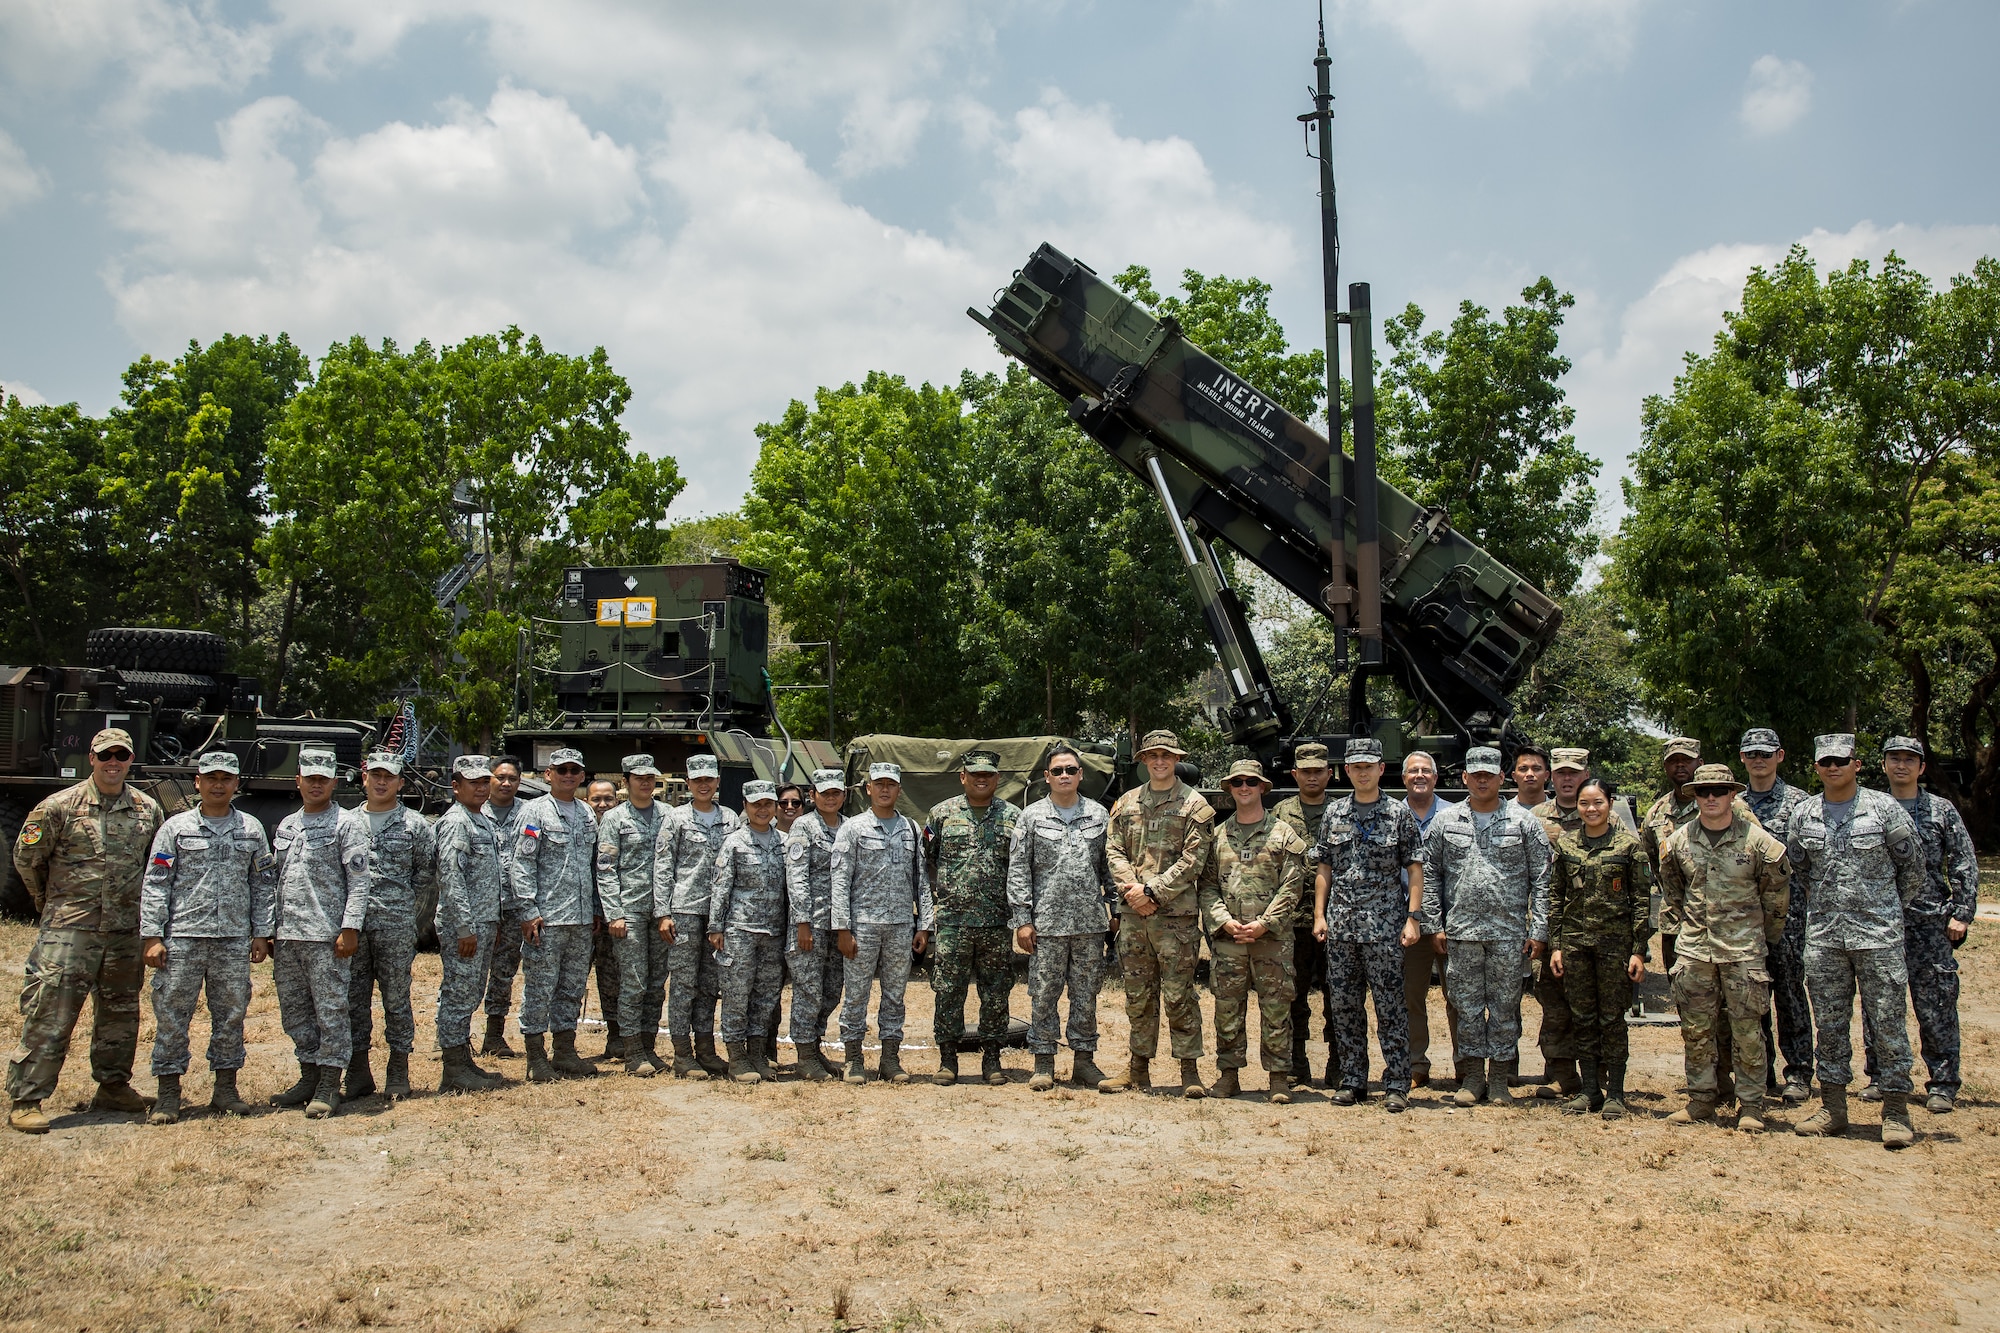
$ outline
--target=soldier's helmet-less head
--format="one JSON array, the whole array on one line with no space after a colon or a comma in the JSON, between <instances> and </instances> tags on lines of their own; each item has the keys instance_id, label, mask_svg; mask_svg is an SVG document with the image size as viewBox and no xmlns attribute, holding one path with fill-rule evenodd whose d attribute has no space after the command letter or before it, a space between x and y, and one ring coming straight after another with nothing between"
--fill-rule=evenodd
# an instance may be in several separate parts
<instances>
[{"instance_id":1,"label":"soldier's helmet-less head","mask_svg":"<svg viewBox=\"0 0 2000 1333\"><path fill-rule=\"evenodd\" d=\"M364 762L364 770L377 770L400 776L403 764L400 754L390 751L373 751L368 754Z\"/></svg>"},{"instance_id":2,"label":"soldier's helmet-less head","mask_svg":"<svg viewBox=\"0 0 2000 1333\"><path fill-rule=\"evenodd\" d=\"M1853 758L1856 752L1856 737L1849 733L1835 733L1816 736L1815 741L1815 761L1830 758L1849 760Z\"/></svg>"},{"instance_id":3,"label":"soldier's helmet-less head","mask_svg":"<svg viewBox=\"0 0 2000 1333\"><path fill-rule=\"evenodd\" d=\"M122 728L111 727L100 730L94 735L90 744L90 754L97 755L109 750L121 747L129 752L136 752L136 748L129 732Z\"/></svg>"},{"instance_id":4,"label":"soldier's helmet-less head","mask_svg":"<svg viewBox=\"0 0 2000 1333\"><path fill-rule=\"evenodd\" d=\"M1551 771L1588 771L1589 750L1580 748L1556 748L1551 753Z\"/></svg>"},{"instance_id":5,"label":"soldier's helmet-less head","mask_svg":"<svg viewBox=\"0 0 2000 1333\"><path fill-rule=\"evenodd\" d=\"M1255 779L1262 790L1268 790L1273 784L1264 772L1261 763L1254 759L1242 759L1234 762L1224 779L1225 786L1230 785L1239 779L1248 778Z\"/></svg>"},{"instance_id":6,"label":"soldier's helmet-less head","mask_svg":"<svg viewBox=\"0 0 2000 1333\"><path fill-rule=\"evenodd\" d=\"M333 778L337 776L337 761L333 752L322 750L301 750L297 767L298 777L320 777Z\"/></svg>"},{"instance_id":7,"label":"soldier's helmet-less head","mask_svg":"<svg viewBox=\"0 0 2000 1333\"><path fill-rule=\"evenodd\" d=\"M1739 744L1739 754L1776 754L1782 747L1775 729L1760 727L1747 729L1742 735Z\"/></svg>"},{"instance_id":8,"label":"soldier's helmet-less head","mask_svg":"<svg viewBox=\"0 0 2000 1333\"><path fill-rule=\"evenodd\" d=\"M1925 757L1926 752L1922 741L1908 736L1891 736L1883 745L1884 756L1898 752L1912 754L1921 759Z\"/></svg>"},{"instance_id":9,"label":"soldier's helmet-less head","mask_svg":"<svg viewBox=\"0 0 2000 1333\"><path fill-rule=\"evenodd\" d=\"M814 771L812 775L812 785L815 792L844 791L846 786L844 770L833 768L827 768Z\"/></svg>"},{"instance_id":10,"label":"soldier's helmet-less head","mask_svg":"<svg viewBox=\"0 0 2000 1333\"><path fill-rule=\"evenodd\" d=\"M1698 761L1701 757L1701 746L1698 739L1687 737L1673 737L1668 740L1663 749L1663 759L1680 756L1694 759Z\"/></svg>"},{"instance_id":11,"label":"soldier's helmet-less head","mask_svg":"<svg viewBox=\"0 0 2000 1333\"><path fill-rule=\"evenodd\" d=\"M870 764L868 782L887 781L901 784L901 770L899 764L884 761Z\"/></svg>"},{"instance_id":12,"label":"soldier's helmet-less head","mask_svg":"<svg viewBox=\"0 0 2000 1333\"><path fill-rule=\"evenodd\" d=\"M226 773L233 776L240 775L240 763L238 757L232 752L225 750L204 752L197 760L197 775L215 772Z\"/></svg>"},{"instance_id":13,"label":"soldier's helmet-less head","mask_svg":"<svg viewBox=\"0 0 2000 1333\"><path fill-rule=\"evenodd\" d=\"M701 778L720 778L719 762L714 755L691 755L687 760L686 776L690 781Z\"/></svg>"},{"instance_id":14,"label":"soldier's helmet-less head","mask_svg":"<svg viewBox=\"0 0 2000 1333\"><path fill-rule=\"evenodd\" d=\"M621 769L627 776L642 776L657 777L661 774L652 754L640 753L625 756L621 761Z\"/></svg>"},{"instance_id":15,"label":"soldier's helmet-less head","mask_svg":"<svg viewBox=\"0 0 2000 1333\"><path fill-rule=\"evenodd\" d=\"M775 784L766 780L753 780L745 783L742 792L742 798L745 805L766 802L776 803L777 789Z\"/></svg>"},{"instance_id":16,"label":"soldier's helmet-less head","mask_svg":"<svg viewBox=\"0 0 2000 1333\"><path fill-rule=\"evenodd\" d=\"M1383 761L1383 750L1380 742L1376 739L1363 737L1350 739L1346 745L1343 762L1349 764L1379 763Z\"/></svg>"}]
</instances>

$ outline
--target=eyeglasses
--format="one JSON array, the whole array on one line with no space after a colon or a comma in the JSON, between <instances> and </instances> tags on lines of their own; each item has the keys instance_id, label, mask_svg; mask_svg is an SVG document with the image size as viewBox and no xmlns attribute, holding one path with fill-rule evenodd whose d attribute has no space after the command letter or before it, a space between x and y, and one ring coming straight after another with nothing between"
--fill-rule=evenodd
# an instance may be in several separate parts
<instances>
[{"instance_id":1,"label":"eyeglasses","mask_svg":"<svg viewBox=\"0 0 2000 1333\"><path fill-rule=\"evenodd\" d=\"M1079 775L1083 772L1080 766L1051 766L1046 770L1049 777Z\"/></svg>"},{"instance_id":2,"label":"eyeglasses","mask_svg":"<svg viewBox=\"0 0 2000 1333\"><path fill-rule=\"evenodd\" d=\"M1694 789L1694 794L1697 798L1706 799L1728 796L1733 796L1735 789L1724 787L1698 787Z\"/></svg>"},{"instance_id":3,"label":"eyeglasses","mask_svg":"<svg viewBox=\"0 0 2000 1333\"><path fill-rule=\"evenodd\" d=\"M564 765L555 768L551 771L562 776L580 776L585 772L584 768L578 765Z\"/></svg>"},{"instance_id":4,"label":"eyeglasses","mask_svg":"<svg viewBox=\"0 0 2000 1333\"><path fill-rule=\"evenodd\" d=\"M778 801L780 808L791 809L803 809L804 803L802 800L795 798L789 798Z\"/></svg>"},{"instance_id":5,"label":"eyeglasses","mask_svg":"<svg viewBox=\"0 0 2000 1333\"><path fill-rule=\"evenodd\" d=\"M122 748L116 748L95 752L95 757L102 761L109 762L129 762L133 757L132 751Z\"/></svg>"},{"instance_id":6,"label":"eyeglasses","mask_svg":"<svg viewBox=\"0 0 2000 1333\"><path fill-rule=\"evenodd\" d=\"M1228 778L1224 785L1231 788L1244 787L1261 787L1262 783L1260 779L1249 777Z\"/></svg>"}]
</instances>

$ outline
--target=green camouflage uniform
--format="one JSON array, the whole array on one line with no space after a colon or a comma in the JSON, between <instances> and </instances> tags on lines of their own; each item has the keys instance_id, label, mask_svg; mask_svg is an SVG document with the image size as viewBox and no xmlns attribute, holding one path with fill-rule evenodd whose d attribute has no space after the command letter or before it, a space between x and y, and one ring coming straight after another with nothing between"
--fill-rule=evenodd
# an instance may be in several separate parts
<instances>
[{"instance_id":1,"label":"green camouflage uniform","mask_svg":"<svg viewBox=\"0 0 2000 1333\"><path fill-rule=\"evenodd\" d=\"M1253 985L1259 996L1262 1067L1269 1072L1291 1073L1290 1009L1295 988L1290 929L1303 889L1307 847L1300 833L1269 812L1256 824L1243 824L1232 816L1218 829L1199 881L1199 903L1213 958L1210 984L1214 995L1218 1067L1243 1068L1247 1062L1247 998ZM1250 944L1236 942L1223 931L1230 921L1266 926L1266 934Z\"/></svg>"},{"instance_id":2,"label":"green camouflage uniform","mask_svg":"<svg viewBox=\"0 0 2000 1333\"><path fill-rule=\"evenodd\" d=\"M40 1102L53 1093L85 1000L96 995L91 1047L92 1078L102 1085L129 1084L136 1052L143 967L138 929L140 889L151 843L165 816L158 802L128 785L116 798L105 798L88 779L41 802L28 814L12 850L15 867L41 915L40 932L29 955L21 997L22 1033L8 1067L7 1092L15 1102Z\"/></svg>"},{"instance_id":3,"label":"green camouflage uniform","mask_svg":"<svg viewBox=\"0 0 2000 1333\"><path fill-rule=\"evenodd\" d=\"M984 809L974 808L962 794L933 806L923 834L927 866L931 875L936 932L931 978L935 996L934 1035L940 1051L954 1051L964 1035L965 1006L970 988L977 985L979 1000L979 1036L989 1046L1005 1041L1009 1025L1009 1001L1014 979L1007 889L1009 846L1021 810L996 795Z\"/></svg>"},{"instance_id":4,"label":"green camouflage uniform","mask_svg":"<svg viewBox=\"0 0 2000 1333\"><path fill-rule=\"evenodd\" d=\"M1649 939L1650 876L1644 851L1636 836L1614 823L1602 837L1591 838L1580 828L1565 832L1556 843L1554 872L1551 878L1549 929L1551 949L1563 952L1564 976L1558 980L1574 1023L1573 1030L1579 1057L1605 1065L1626 1065L1630 1048L1624 1013L1633 991L1627 968L1631 955L1645 956Z\"/></svg>"},{"instance_id":5,"label":"green camouflage uniform","mask_svg":"<svg viewBox=\"0 0 2000 1333\"><path fill-rule=\"evenodd\" d=\"M1142 916L1121 900L1119 906L1118 947L1128 1010L1130 1055L1136 1059L1151 1059L1157 1051L1159 1011L1165 1008L1174 1058L1195 1059L1203 1053L1202 1029L1194 976L1199 954L1196 883L1206 863L1215 829L1215 813L1201 792L1178 781L1170 791L1156 792L1148 785L1122 794L1113 805L1107 858L1116 892L1135 882L1152 890L1159 907L1151 916ZM1289 931L1290 920L1278 924Z\"/></svg>"}]
</instances>

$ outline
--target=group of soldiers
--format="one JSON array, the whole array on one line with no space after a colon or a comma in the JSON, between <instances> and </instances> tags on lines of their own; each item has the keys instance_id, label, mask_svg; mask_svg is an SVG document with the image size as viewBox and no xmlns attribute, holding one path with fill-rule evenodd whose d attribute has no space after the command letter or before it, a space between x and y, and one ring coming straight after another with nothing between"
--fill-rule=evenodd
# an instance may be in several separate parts
<instances>
[{"instance_id":1,"label":"group of soldiers","mask_svg":"<svg viewBox=\"0 0 2000 1333\"><path fill-rule=\"evenodd\" d=\"M1734 1100L1739 1129L1764 1129L1772 999L1789 1103L1823 1100L1800 1134L1838 1133L1847 1125L1851 1011L1858 991L1885 1144L1908 1143L1911 1057L1902 996L1915 999L1934 1113L1948 1113L1958 1088L1955 948L1976 908L1977 862L1955 809L1920 789L1922 744L1894 737L1883 756L1891 793L1860 789L1853 736L1817 738L1819 797L1777 778L1783 751L1767 729L1742 738L1747 785L1682 737L1666 745L1667 789L1630 833L1582 750L1518 750L1507 800L1498 749L1468 751L1463 803L1439 800L1435 759L1419 751L1402 760L1403 798L1386 795L1380 744L1355 738L1341 756L1349 793L1334 797L1327 746L1296 747L1293 796L1267 807L1272 780L1254 759L1230 767L1224 815L1179 775L1185 750L1171 730L1148 732L1138 750L1149 779L1106 807L1081 794L1082 756L1058 743L1042 769L1048 795L1022 809L999 797L998 755L970 749L958 765L962 790L917 822L899 813L899 767L870 765L864 812L848 817L845 774L820 769L805 786L746 782L740 814L722 805L716 759L687 760L687 804L664 806L653 756L627 755L619 784L589 777L576 749L549 755L546 794L522 801L518 762L467 754L452 763L453 805L433 826L403 805L400 758L370 753L359 807L334 805L335 757L307 749L298 764L301 805L271 836L234 806L239 765L227 750L198 757L195 806L171 817L127 781L133 742L115 727L92 740L90 778L40 804L24 824L13 857L43 917L22 997L24 1036L7 1073L13 1128L38 1133L85 998L95 995L93 1108L179 1118L194 1007L208 997L213 1110L247 1112L237 1088L252 964L269 957L300 1078L272 1101L317 1118L372 1092L372 1007L380 993L390 1097L408 1096L417 908L433 886L443 971L435 1022L443 1091L482 1092L505 1081L475 1062L470 1023L484 1001L483 1055L512 1056L504 1031L516 973L529 1081L598 1074L575 1044L593 966L614 1057L630 1075L771 1080L785 984L800 1077L868 1082L863 1046L874 1001L879 1078L898 1083L912 959L931 957L938 1084L956 1083L968 995L977 989L982 1081L1002 1084L1017 953L1029 956L1031 1089L1054 1087L1058 1045L1071 1048L1071 1081L1107 1093L1150 1087L1163 1013L1183 1096L1237 1096L1248 1059L1248 998L1254 989L1271 1102L1306 1081L1310 994L1321 993L1331 1101L1352 1106L1369 1097L1366 1004L1375 1010L1385 1109L1398 1113L1430 1075L1427 989L1442 974L1458 1104L1514 1102L1525 980L1541 1001L1544 1072L1568 1112L1625 1115L1626 1013L1649 960L1651 883L1660 884L1662 952L1682 1019L1689 1100L1670 1120L1704 1122ZM1095 1063L1108 931L1114 936L1129 1025L1127 1068L1110 1078ZM140 977L153 968L155 1099L132 1090ZM1218 1078L1206 1087L1196 973L1209 955ZM826 1026L837 1010L842 1062L825 1060Z\"/></svg>"}]
</instances>

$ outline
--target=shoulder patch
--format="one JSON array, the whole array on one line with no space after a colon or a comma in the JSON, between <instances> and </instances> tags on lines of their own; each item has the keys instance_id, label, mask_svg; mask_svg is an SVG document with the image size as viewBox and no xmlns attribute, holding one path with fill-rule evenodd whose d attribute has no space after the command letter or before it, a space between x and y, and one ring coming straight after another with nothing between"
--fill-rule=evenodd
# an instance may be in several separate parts
<instances>
[{"instance_id":1,"label":"shoulder patch","mask_svg":"<svg viewBox=\"0 0 2000 1333\"><path fill-rule=\"evenodd\" d=\"M23 823L18 840L20 846L33 846L39 843L44 835L40 822L31 822Z\"/></svg>"}]
</instances>

